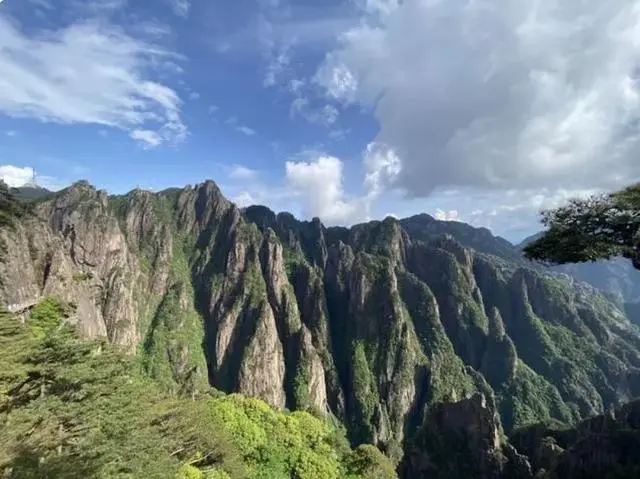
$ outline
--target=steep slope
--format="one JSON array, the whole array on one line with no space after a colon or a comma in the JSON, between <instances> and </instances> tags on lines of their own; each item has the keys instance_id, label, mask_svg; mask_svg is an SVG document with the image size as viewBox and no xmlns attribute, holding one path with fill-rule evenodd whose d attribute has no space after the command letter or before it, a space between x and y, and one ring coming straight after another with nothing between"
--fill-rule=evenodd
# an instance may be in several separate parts
<instances>
[{"instance_id":1,"label":"steep slope","mask_svg":"<svg viewBox=\"0 0 640 479\"><path fill-rule=\"evenodd\" d=\"M403 442L422 425L428 407L437 402L458 401L477 391L494 398L506 430L542 420L572 422L640 394L640 334L617 306L589 287L530 268L509 256L508 243L466 226L440 232L433 219L387 220L345 228L326 228L317 220L301 223L287 213L276 214L261 206L241 211L223 197L214 182L156 193L138 191L112 198L82 182L35 206L35 213L1 229L0 298L16 312L50 295L75 303L79 330L88 337L103 336L132 352L137 351L142 368L171 391L192 395L210 384L223 391L258 396L275 406L329 413L343 421L354 444L370 442L382 447L395 461L401 458ZM454 236L459 228L467 248Z\"/></svg>"},{"instance_id":2,"label":"steep slope","mask_svg":"<svg viewBox=\"0 0 640 479\"><path fill-rule=\"evenodd\" d=\"M534 470L542 479L556 479L568 477L593 478L637 478L640 473L640 457L637 453L640 442L640 401L637 400L618 408L609 410L604 414L583 421L571 428L562 428L541 424L524 428L515 432L510 440L518 450L529 457Z\"/></svg>"},{"instance_id":3,"label":"steep slope","mask_svg":"<svg viewBox=\"0 0 640 479\"><path fill-rule=\"evenodd\" d=\"M102 340L79 340L73 329L62 325L63 316L72 313L74 307L48 298L34 307L25 319L0 311L0 467L0 476L7 478L106 478L253 479L263 478L334 479L392 479L396 476L389 461L372 445L364 445L351 452L343 432L331 424L304 411L288 412L278 411L258 399L232 395L226 396L212 390L189 398L180 398L165 392L137 368L133 357Z\"/></svg>"}]
</instances>

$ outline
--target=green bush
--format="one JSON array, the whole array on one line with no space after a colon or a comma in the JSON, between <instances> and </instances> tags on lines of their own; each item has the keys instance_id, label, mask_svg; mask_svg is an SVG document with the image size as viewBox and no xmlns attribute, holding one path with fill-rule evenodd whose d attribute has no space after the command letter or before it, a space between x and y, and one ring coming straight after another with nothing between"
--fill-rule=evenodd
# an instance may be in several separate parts
<instances>
[{"instance_id":1,"label":"green bush","mask_svg":"<svg viewBox=\"0 0 640 479\"><path fill-rule=\"evenodd\" d=\"M234 395L206 394L187 399L171 395L159 384L142 374L135 359L103 341L81 341L71 328L59 327L66 309L56 299L47 299L34 308L25 325L8 313L0 313L0 445L0 476L27 478L65 478L69 477L214 479L267 478L328 479L370 477L377 464L386 472L384 457L370 445L351 454L342 430L306 412L286 412L275 410L261 400Z\"/></svg>"}]
</instances>

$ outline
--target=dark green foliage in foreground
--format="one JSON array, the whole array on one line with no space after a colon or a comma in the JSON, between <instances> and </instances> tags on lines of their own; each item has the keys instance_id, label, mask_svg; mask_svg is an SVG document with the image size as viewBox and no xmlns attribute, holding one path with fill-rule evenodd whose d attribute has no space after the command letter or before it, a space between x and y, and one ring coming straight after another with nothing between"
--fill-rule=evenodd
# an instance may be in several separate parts
<instances>
[{"instance_id":1,"label":"dark green foliage in foreground","mask_svg":"<svg viewBox=\"0 0 640 479\"><path fill-rule=\"evenodd\" d=\"M17 199L4 182L0 180L0 227L14 224L15 220L22 217L29 212L29 207Z\"/></svg>"},{"instance_id":2,"label":"dark green foliage in foreground","mask_svg":"<svg viewBox=\"0 0 640 479\"><path fill-rule=\"evenodd\" d=\"M640 270L640 183L614 193L601 196L595 196L585 200L577 199L570 201L568 205L554 210L542 212L542 222L548 229L541 237L525 246L524 253L527 258L555 264L579 263L622 256L631 260L634 267Z\"/></svg>"},{"instance_id":3,"label":"dark green foliage in foreground","mask_svg":"<svg viewBox=\"0 0 640 479\"><path fill-rule=\"evenodd\" d=\"M54 299L47 299L33 309L25 323L5 312L0 315L0 476L21 478L63 478L76 477L115 478L288 478L395 477L387 474L393 470L374 447L358 461L361 452L351 452L343 436L323 421L304 412L280 413L257 399L218 395L215 391L194 400L171 397L151 380L141 376L133 359L102 341L80 341L71 328L61 323L69 308Z\"/></svg>"}]
</instances>

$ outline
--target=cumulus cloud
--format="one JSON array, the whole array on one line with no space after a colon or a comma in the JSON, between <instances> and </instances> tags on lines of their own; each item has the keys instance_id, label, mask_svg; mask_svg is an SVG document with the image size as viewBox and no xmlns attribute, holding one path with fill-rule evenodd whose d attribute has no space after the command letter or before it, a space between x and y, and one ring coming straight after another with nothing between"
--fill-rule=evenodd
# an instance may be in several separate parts
<instances>
[{"instance_id":1,"label":"cumulus cloud","mask_svg":"<svg viewBox=\"0 0 640 479\"><path fill-rule=\"evenodd\" d=\"M548 188L551 195L559 188L584 189L613 187L640 177L640 165L636 153L640 144L640 93L638 72L640 52L640 0L537 1L514 4L511 0L407 0L400 2L368 0L364 7L384 12L343 33L340 47L326 56L315 77L330 97L372 108L381 127L376 142L390 145L403 163L394 183L413 197L428 196L435 188L460 187L495 189Z\"/></svg>"},{"instance_id":2,"label":"cumulus cloud","mask_svg":"<svg viewBox=\"0 0 640 479\"><path fill-rule=\"evenodd\" d=\"M288 186L302 198L303 204L302 214L306 217L317 217L329 224L347 225L369 220L372 207L388 185L400 171L398 157L388 146L372 142L363 153L364 174L363 191L360 195L347 195L344 190L344 173L343 162L339 158L324 154L316 154L306 161L287 161L286 166L286 178Z\"/></svg>"},{"instance_id":3,"label":"cumulus cloud","mask_svg":"<svg viewBox=\"0 0 640 479\"><path fill-rule=\"evenodd\" d=\"M524 188L522 189L496 190L483 189L458 191L436 192L427 199L416 199L412 201L414 207L422 205L426 211L434 211L435 218L450 221L463 221L478 227L487 227L497 234L517 241L541 229L538 219L540 211L557 207L565 204L572 198L583 198L603 192L597 189L574 190L558 188L544 188L536 189Z\"/></svg>"},{"instance_id":4,"label":"cumulus cloud","mask_svg":"<svg viewBox=\"0 0 640 479\"><path fill-rule=\"evenodd\" d=\"M231 200L233 202L240 208L248 207L257 203L254 197L249 191L244 191L232 197Z\"/></svg>"},{"instance_id":5,"label":"cumulus cloud","mask_svg":"<svg viewBox=\"0 0 640 479\"><path fill-rule=\"evenodd\" d=\"M435 214L435 219L442 221L461 221L458 211L456 210L445 211L441 209L436 209Z\"/></svg>"},{"instance_id":6,"label":"cumulus cloud","mask_svg":"<svg viewBox=\"0 0 640 479\"><path fill-rule=\"evenodd\" d=\"M181 99L173 89L152 79L155 69L177 56L158 46L130 36L120 29L107 24L87 20L61 29L27 33L5 17L0 17L0 113L17 118L31 118L41 121L68 124L95 124L122 129L150 144L147 140L152 136L147 133L143 136L135 131L154 132L156 143L176 143L184 140L188 131L181 119Z\"/></svg>"},{"instance_id":7,"label":"cumulus cloud","mask_svg":"<svg viewBox=\"0 0 640 479\"><path fill-rule=\"evenodd\" d=\"M393 183L401 171L401 162L395 151L385 145L377 143L370 143L365 150L364 155L365 176L364 183L367 190L367 196L372 199L377 198L389 185Z\"/></svg>"},{"instance_id":8,"label":"cumulus cloud","mask_svg":"<svg viewBox=\"0 0 640 479\"><path fill-rule=\"evenodd\" d=\"M31 185L34 178L34 169L31 167L19 167L12 165L0 165L0 179L6 183L10 187L17 188L27 185ZM62 186L61 182L54 178L49 176L37 175L36 178L36 184L41 187L51 190L59 190Z\"/></svg>"},{"instance_id":9,"label":"cumulus cloud","mask_svg":"<svg viewBox=\"0 0 640 479\"><path fill-rule=\"evenodd\" d=\"M32 167L18 167L11 165L0 165L0 177L9 187L21 187L28 183L33 179L34 171Z\"/></svg>"},{"instance_id":10,"label":"cumulus cloud","mask_svg":"<svg viewBox=\"0 0 640 479\"><path fill-rule=\"evenodd\" d=\"M286 178L288 185L303 197L303 215L307 217L318 217L330 224L348 224L361 217L364 211L362 202L358 200L350 200L346 198L343 188L343 162L338 158L326 155L321 155L311 161L302 161L298 162L288 161L285 166L286 170Z\"/></svg>"}]
</instances>

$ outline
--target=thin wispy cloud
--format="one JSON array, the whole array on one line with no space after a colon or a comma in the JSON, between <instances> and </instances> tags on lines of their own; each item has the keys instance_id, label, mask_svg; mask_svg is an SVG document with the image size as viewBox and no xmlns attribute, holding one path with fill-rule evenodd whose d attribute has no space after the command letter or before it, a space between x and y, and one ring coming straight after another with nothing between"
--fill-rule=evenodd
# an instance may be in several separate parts
<instances>
[{"instance_id":1,"label":"thin wispy cloud","mask_svg":"<svg viewBox=\"0 0 640 479\"><path fill-rule=\"evenodd\" d=\"M167 0L169 3L173 11L177 16L185 18L189 15L191 4L189 0Z\"/></svg>"},{"instance_id":2,"label":"thin wispy cloud","mask_svg":"<svg viewBox=\"0 0 640 479\"><path fill-rule=\"evenodd\" d=\"M59 29L27 34L6 18L0 15L0 112L10 117L35 119L40 121L67 124L92 124L121 129L132 133L133 139L142 137L136 130L153 131L157 138L156 145L181 142L186 138L187 128L181 118L181 100L177 92L154 78L156 65L175 60L177 55L161 47L130 36L119 28L88 20Z\"/></svg>"},{"instance_id":3,"label":"thin wispy cloud","mask_svg":"<svg viewBox=\"0 0 640 479\"><path fill-rule=\"evenodd\" d=\"M236 131L237 131L247 136L252 136L256 135L257 132L253 129L249 127L242 125L236 127Z\"/></svg>"}]
</instances>

